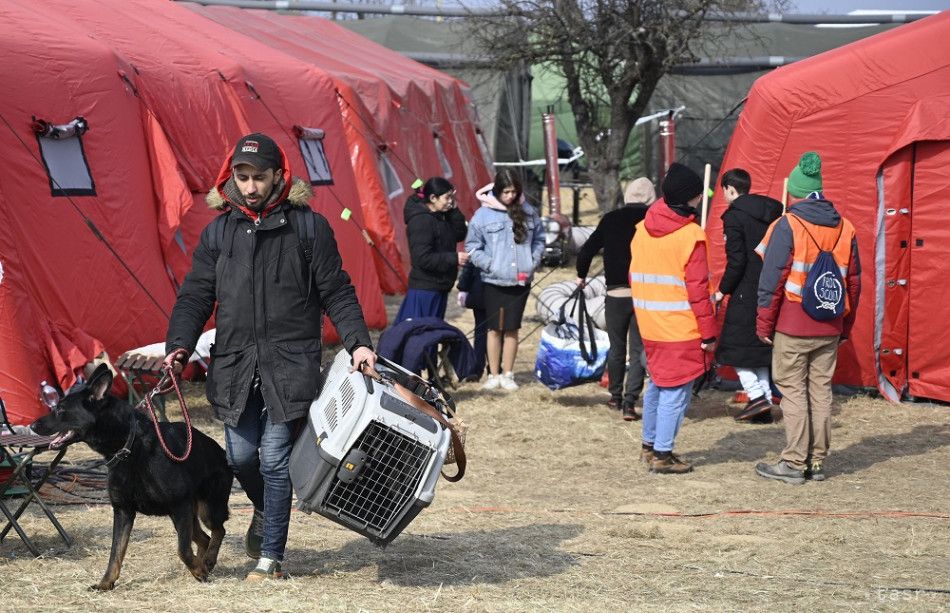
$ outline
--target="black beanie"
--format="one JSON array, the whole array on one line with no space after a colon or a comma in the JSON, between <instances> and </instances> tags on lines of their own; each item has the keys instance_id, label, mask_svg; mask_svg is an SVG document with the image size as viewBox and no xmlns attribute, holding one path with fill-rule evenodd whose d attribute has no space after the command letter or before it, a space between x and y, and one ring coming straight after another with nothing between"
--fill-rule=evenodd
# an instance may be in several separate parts
<instances>
[{"instance_id":1,"label":"black beanie","mask_svg":"<svg viewBox=\"0 0 950 613\"><path fill-rule=\"evenodd\" d=\"M672 207L685 206L689 201L702 193L703 189L703 182L699 175L686 166L678 163L672 163L667 172L662 183L662 191L666 204Z\"/></svg>"}]
</instances>

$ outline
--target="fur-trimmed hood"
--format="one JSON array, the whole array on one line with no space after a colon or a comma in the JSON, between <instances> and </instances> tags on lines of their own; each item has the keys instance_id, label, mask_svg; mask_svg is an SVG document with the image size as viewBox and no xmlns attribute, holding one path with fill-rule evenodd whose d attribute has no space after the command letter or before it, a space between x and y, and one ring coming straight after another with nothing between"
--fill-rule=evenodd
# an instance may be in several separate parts
<instances>
[{"instance_id":1,"label":"fur-trimmed hood","mask_svg":"<svg viewBox=\"0 0 950 613\"><path fill-rule=\"evenodd\" d=\"M288 201L293 207L308 207L313 194L311 185L305 180L292 176L290 164L285 152L279 147L281 153L282 165L281 172L284 180L276 187L280 188L279 197L272 202ZM232 180L231 163L233 156L233 150L224 161L214 185L205 198L206 202L211 209L222 210L230 206L242 206L228 197L228 193L233 193L236 188ZM234 189L226 189L226 184L231 183L228 187ZM290 182L286 181L287 177L291 177Z\"/></svg>"},{"instance_id":2,"label":"fur-trimmed hood","mask_svg":"<svg viewBox=\"0 0 950 613\"><path fill-rule=\"evenodd\" d=\"M313 191L311 185L306 181L298 177L293 177L289 189L285 183L284 188L285 193L284 197L293 207L307 207L309 202L313 195ZM228 178L223 182L217 185L206 195L205 200L209 207L220 211L233 204L225 196L223 192L224 185L230 177L230 168L228 168Z\"/></svg>"}]
</instances>

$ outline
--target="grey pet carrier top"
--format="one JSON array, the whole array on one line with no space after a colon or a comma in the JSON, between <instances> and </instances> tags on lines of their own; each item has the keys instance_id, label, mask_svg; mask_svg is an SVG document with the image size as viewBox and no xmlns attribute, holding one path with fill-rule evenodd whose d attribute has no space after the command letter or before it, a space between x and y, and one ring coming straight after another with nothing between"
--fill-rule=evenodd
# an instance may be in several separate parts
<instances>
[{"instance_id":1,"label":"grey pet carrier top","mask_svg":"<svg viewBox=\"0 0 950 613\"><path fill-rule=\"evenodd\" d=\"M378 370L383 375L375 379L358 372L349 373L350 358L346 351L340 351L329 370L320 395L311 405L306 427L295 443L290 462L291 477L301 511L318 513L365 536L383 547L399 534L417 514L433 500L434 488L452 441L452 433L438 407L413 407L398 390L397 377L408 376L423 381L394 364L381 360ZM432 398L446 399L437 392Z\"/></svg>"}]
</instances>

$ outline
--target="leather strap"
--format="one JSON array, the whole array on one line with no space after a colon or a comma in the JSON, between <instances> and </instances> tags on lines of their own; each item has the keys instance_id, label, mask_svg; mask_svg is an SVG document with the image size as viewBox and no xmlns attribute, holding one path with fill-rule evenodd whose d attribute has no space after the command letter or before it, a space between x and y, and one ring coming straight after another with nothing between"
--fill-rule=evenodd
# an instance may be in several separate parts
<instances>
[{"instance_id":1,"label":"leather strap","mask_svg":"<svg viewBox=\"0 0 950 613\"><path fill-rule=\"evenodd\" d=\"M433 418L450 432L452 446L458 469L456 475L447 475L443 469L441 474L447 481L454 482L461 480L465 473L467 460L462 442L455 425L450 422L438 411L417 395L394 379L388 377L384 379L378 371L363 364L360 369L363 374L370 377L380 383L385 382L391 385L403 400L419 411Z\"/></svg>"}]
</instances>

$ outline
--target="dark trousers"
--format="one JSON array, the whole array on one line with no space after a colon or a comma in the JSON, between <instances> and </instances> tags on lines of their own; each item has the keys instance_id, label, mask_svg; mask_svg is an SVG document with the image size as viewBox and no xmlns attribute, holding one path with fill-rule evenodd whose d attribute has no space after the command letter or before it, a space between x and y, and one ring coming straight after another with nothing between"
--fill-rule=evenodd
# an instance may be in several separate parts
<instances>
[{"instance_id":1,"label":"dark trousers","mask_svg":"<svg viewBox=\"0 0 950 613\"><path fill-rule=\"evenodd\" d=\"M479 378L485 373L487 360L487 334L488 330L487 323L487 311L483 308L475 308L473 311L475 326L473 345L475 356L475 367L473 370L478 373Z\"/></svg>"},{"instance_id":2,"label":"dark trousers","mask_svg":"<svg viewBox=\"0 0 950 613\"><path fill-rule=\"evenodd\" d=\"M643 344L637 324L630 297L618 297L607 295L605 299L605 317L610 346L607 359L607 367L609 382L608 388L612 398L631 404L635 403L643 389L646 370ZM628 370L627 363L628 351L630 356ZM626 374L626 386L623 385Z\"/></svg>"}]
</instances>

